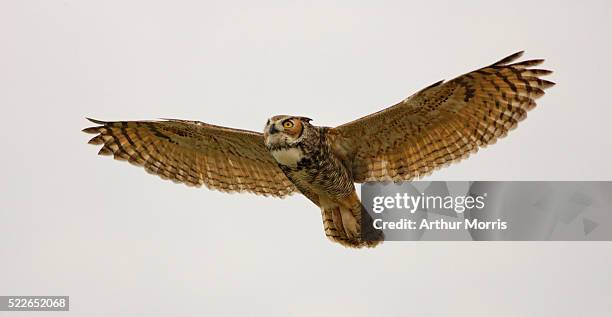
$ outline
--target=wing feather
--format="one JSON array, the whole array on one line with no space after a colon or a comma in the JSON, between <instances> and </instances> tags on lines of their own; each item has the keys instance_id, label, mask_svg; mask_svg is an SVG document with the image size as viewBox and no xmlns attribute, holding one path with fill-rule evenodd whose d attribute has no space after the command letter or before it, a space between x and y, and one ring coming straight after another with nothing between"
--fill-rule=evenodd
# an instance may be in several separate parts
<instances>
[{"instance_id":1,"label":"wing feather","mask_svg":"<svg viewBox=\"0 0 612 317\"><path fill-rule=\"evenodd\" d=\"M283 197L295 191L295 187L279 168L265 147L262 134L250 131L221 127L195 121L165 119L158 121L136 121L108 122L88 119L99 126L83 129L87 133L97 134L88 143L101 146L99 155L112 155L115 159L127 161L138 166L143 166L147 172L158 175L163 178L193 186L204 185L212 189L229 192L251 192L256 194Z\"/></svg>"},{"instance_id":2,"label":"wing feather","mask_svg":"<svg viewBox=\"0 0 612 317\"><path fill-rule=\"evenodd\" d=\"M351 169L356 182L377 181L396 181L409 180L429 174L436 169L465 158L479 149L495 142L517 126L518 122L526 118L527 112L536 106L535 100L545 94L543 90L555 84L539 77L553 73L549 70L529 68L541 64L543 60L530 60L514 63L524 52L518 52L491 65L463 75L447 82L438 82L422 90L391 107L338 127L334 129L334 147Z\"/></svg>"}]
</instances>

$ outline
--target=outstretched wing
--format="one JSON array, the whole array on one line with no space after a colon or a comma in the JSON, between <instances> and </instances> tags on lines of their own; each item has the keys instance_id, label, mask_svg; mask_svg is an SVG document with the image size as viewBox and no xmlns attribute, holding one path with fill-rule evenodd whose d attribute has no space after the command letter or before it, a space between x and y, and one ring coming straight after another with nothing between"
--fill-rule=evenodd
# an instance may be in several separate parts
<instances>
[{"instance_id":1,"label":"outstretched wing","mask_svg":"<svg viewBox=\"0 0 612 317\"><path fill-rule=\"evenodd\" d=\"M113 155L115 159L126 160L136 165L143 166L149 172L171 180L193 186L199 186L203 184L212 189L230 192L248 191L257 194L283 197L295 191L295 187L283 173L265 147L262 134L254 132L216 126L200 122L179 120L107 122L88 119L101 126L86 128L83 132L98 134L89 141L89 144L103 145L98 154L104 155Z\"/></svg>"},{"instance_id":2,"label":"outstretched wing","mask_svg":"<svg viewBox=\"0 0 612 317\"><path fill-rule=\"evenodd\" d=\"M333 134L335 151L348 162L356 182L391 180L395 181L408 180L431 173L435 169L461 159L504 136L526 117L528 111L535 107L535 100L544 94L543 90L555 84L538 78L553 72L546 70L529 68L544 62L541 59L512 63L524 53L518 52L499 61L490 66L465 74L447 82L439 82L420 91L397 104L381 111L335 128Z\"/></svg>"}]
</instances>

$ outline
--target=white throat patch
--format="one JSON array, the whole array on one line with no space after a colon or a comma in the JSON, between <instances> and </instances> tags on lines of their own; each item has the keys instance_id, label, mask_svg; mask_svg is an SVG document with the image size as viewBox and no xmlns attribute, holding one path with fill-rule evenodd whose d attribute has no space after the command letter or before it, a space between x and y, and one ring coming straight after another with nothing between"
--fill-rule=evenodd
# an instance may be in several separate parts
<instances>
[{"instance_id":1,"label":"white throat patch","mask_svg":"<svg viewBox=\"0 0 612 317\"><path fill-rule=\"evenodd\" d=\"M277 162L283 165L290 166L297 166L297 163L302 159L303 155L302 151L298 148L291 148L287 149L282 149L270 151L272 155Z\"/></svg>"}]
</instances>

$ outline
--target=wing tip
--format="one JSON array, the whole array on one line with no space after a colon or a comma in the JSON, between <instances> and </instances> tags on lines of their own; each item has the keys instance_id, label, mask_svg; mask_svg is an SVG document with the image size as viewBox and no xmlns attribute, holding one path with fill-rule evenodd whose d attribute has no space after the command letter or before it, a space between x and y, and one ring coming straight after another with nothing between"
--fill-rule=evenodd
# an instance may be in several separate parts
<instances>
[{"instance_id":1,"label":"wing tip","mask_svg":"<svg viewBox=\"0 0 612 317\"><path fill-rule=\"evenodd\" d=\"M541 80L542 84L542 87L545 89L550 88L556 85L556 82L554 82L547 80Z\"/></svg>"},{"instance_id":2,"label":"wing tip","mask_svg":"<svg viewBox=\"0 0 612 317\"><path fill-rule=\"evenodd\" d=\"M512 62L524 55L525 50L521 50L506 57L494 63L492 66L502 66Z\"/></svg>"},{"instance_id":3,"label":"wing tip","mask_svg":"<svg viewBox=\"0 0 612 317\"><path fill-rule=\"evenodd\" d=\"M86 117L84 118L91 122L97 124L99 124L104 125L108 123L108 122L100 120L95 119L88 117Z\"/></svg>"},{"instance_id":4,"label":"wing tip","mask_svg":"<svg viewBox=\"0 0 612 317\"><path fill-rule=\"evenodd\" d=\"M98 155L105 156L110 156L114 154L113 151L106 146L104 146L99 150Z\"/></svg>"},{"instance_id":5,"label":"wing tip","mask_svg":"<svg viewBox=\"0 0 612 317\"><path fill-rule=\"evenodd\" d=\"M105 143L104 139L101 135L97 135L88 141L88 144L96 145L100 145Z\"/></svg>"},{"instance_id":6,"label":"wing tip","mask_svg":"<svg viewBox=\"0 0 612 317\"><path fill-rule=\"evenodd\" d=\"M101 128L109 123L104 121L103 121L87 117L85 117L87 120L93 123L98 124L103 126L90 127L82 129L81 131L85 133L92 134L98 134L101 132L100 129Z\"/></svg>"},{"instance_id":7,"label":"wing tip","mask_svg":"<svg viewBox=\"0 0 612 317\"><path fill-rule=\"evenodd\" d=\"M101 127L89 127L81 130L82 132L90 134L98 134L99 132L99 128Z\"/></svg>"}]
</instances>

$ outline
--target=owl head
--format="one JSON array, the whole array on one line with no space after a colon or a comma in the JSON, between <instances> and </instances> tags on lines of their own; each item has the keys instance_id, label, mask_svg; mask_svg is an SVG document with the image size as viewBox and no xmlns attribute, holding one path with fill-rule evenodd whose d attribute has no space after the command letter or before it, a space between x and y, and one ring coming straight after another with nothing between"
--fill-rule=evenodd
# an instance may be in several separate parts
<instances>
[{"instance_id":1,"label":"owl head","mask_svg":"<svg viewBox=\"0 0 612 317\"><path fill-rule=\"evenodd\" d=\"M307 131L313 127L310 123L311 119L306 117L283 115L278 115L269 119L266 124L264 130L264 139L267 147L284 146L291 146L301 142L305 136Z\"/></svg>"}]
</instances>

